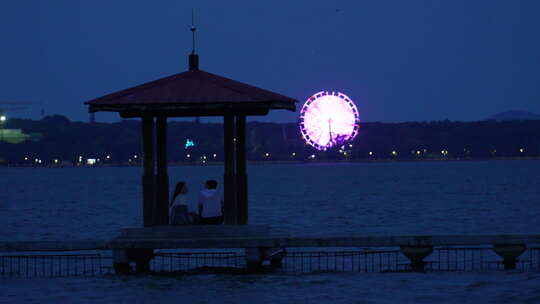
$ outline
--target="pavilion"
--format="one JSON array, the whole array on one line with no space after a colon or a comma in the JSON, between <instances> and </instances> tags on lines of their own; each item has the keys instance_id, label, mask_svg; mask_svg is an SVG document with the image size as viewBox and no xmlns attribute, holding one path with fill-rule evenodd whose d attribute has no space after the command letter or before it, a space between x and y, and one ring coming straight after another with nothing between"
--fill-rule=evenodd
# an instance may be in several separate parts
<instances>
[{"instance_id":1,"label":"pavilion","mask_svg":"<svg viewBox=\"0 0 540 304\"><path fill-rule=\"evenodd\" d=\"M189 117L224 116L224 224L248 224L248 184L246 162L246 141L245 136L246 116L258 116L267 115L270 110L279 109L295 111L295 99L223 77L200 70L198 55L193 52L189 56L189 70L107 95L85 102L89 107L89 112L118 112L122 118L142 118L143 155L144 171L142 180L143 190L143 226L148 227L168 224L169 184L167 165L167 117Z\"/></svg>"}]
</instances>

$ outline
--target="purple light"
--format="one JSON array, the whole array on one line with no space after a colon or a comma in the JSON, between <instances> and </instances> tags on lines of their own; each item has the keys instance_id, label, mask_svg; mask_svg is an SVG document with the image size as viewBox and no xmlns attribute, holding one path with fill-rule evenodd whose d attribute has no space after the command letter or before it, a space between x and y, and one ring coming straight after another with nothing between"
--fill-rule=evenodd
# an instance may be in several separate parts
<instances>
[{"instance_id":1,"label":"purple light","mask_svg":"<svg viewBox=\"0 0 540 304\"><path fill-rule=\"evenodd\" d=\"M335 92L321 91L308 98L301 109L299 118L300 124L300 129L303 137L306 142L318 150L325 150L336 145L341 145L348 141L352 140L357 135L359 126L358 111L352 100L344 94L339 92Z\"/></svg>"}]
</instances>

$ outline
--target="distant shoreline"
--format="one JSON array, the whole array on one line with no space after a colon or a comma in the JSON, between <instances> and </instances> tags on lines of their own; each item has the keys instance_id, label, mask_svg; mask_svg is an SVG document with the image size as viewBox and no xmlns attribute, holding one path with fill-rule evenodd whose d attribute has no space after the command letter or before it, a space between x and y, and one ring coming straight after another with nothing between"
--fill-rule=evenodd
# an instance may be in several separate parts
<instances>
[{"instance_id":1,"label":"distant shoreline","mask_svg":"<svg viewBox=\"0 0 540 304\"><path fill-rule=\"evenodd\" d=\"M284 160L248 161L248 165L263 165L286 164L296 165L303 164L335 164L358 163L400 163L423 162L456 162L463 161L467 162L476 161L491 161L520 160L540 160L540 156L538 157L507 157L485 158L450 158L446 159L442 158L436 159L379 159L371 160L367 159L357 160L308 160L304 161L296 160ZM21 168L99 168L122 167L142 167L142 163L131 164L127 163L109 163L111 164L87 165L39 165L23 164L1 164L0 167ZM168 163L168 167L191 166L212 166L223 165L223 162L216 161L214 162L172 162Z\"/></svg>"}]
</instances>

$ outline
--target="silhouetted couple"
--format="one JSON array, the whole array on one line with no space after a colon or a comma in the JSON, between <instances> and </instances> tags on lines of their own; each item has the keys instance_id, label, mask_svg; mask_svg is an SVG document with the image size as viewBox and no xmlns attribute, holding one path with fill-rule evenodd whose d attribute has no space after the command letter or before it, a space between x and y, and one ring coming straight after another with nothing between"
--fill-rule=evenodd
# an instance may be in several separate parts
<instances>
[{"instance_id":1,"label":"silhouetted couple","mask_svg":"<svg viewBox=\"0 0 540 304\"><path fill-rule=\"evenodd\" d=\"M172 225L200 224L209 225L218 225L223 223L223 201L221 193L217 189L217 181L213 180L207 180L205 183L205 189L200 190L197 207L197 211L190 211L187 197L188 189L186 183L182 182L177 183L173 197L170 204L170 219L169 223Z\"/></svg>"}]
</instances>

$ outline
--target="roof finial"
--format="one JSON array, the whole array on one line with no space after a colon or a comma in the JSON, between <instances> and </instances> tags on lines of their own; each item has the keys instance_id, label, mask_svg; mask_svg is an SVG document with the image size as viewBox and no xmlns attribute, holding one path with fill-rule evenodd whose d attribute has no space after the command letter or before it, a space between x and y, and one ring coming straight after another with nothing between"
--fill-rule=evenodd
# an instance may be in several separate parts
<instances>
[{"instance_id":1,"label":"roof finial","mask_svg":"<svg viewBox=\"0 0 540 304\"><path fill-rule=\"evenodd\" d=\"M191 71L195 71L199 69L198 67L199 63L199 58L197 54L195 52L195 34L196 28L194 22L194 11L192 8L192 24L190 30L192 33L192 51L190 55L189 56L189 70Z\"/></svg>"},{"instance_id":2,"label":"roof finial","mask_svg":"<svg viewBox=\"0 0 540 304\"><path fill-rule=\"evenodd\" d=\"M192 24L190 30L192 33L192 52L194 55L195 51L195 36L196 28L194 22L194 9L192 9Z\"/></svg>"}]
</instances>

